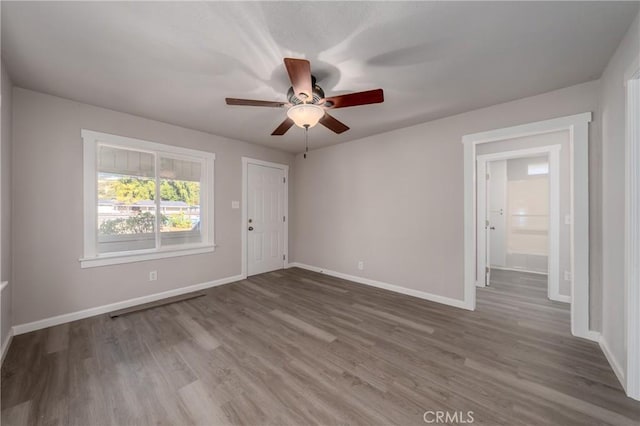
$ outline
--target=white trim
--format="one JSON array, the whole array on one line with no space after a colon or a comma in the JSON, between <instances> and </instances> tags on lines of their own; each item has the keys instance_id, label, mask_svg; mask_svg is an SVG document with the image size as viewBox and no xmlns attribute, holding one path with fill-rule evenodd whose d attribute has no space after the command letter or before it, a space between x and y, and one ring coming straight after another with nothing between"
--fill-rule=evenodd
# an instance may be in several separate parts
<instances>
[{"instance_id":1,"label":"white trim","mask_svg":"<svg viewBox=\"0 0 640 426\"><path fill-rule=\"evenodd\" d=\"M10 346L14 333L13 328L10 328L5 339L2 343L0 362L0 367L4 361L6 355Z\"/></svg>"},{"instance_id":2,"label":"white trim","mask_svg":"<svg viewBox=\"0 0 640 426\"><path fill-rule=\"evenodd\" d=\"M623 388L625 387L625 378L624 371L621 367L621 365L614 356L607 342L601 334L597 340L602 351Z\"/></svg>"},{"instance_id":3,"label":"white trim","mask_svg":"<svg viewBox=\"0 0 640 426\"><path fill-rule=\"evenodd\" d=\"M571 296L567 295L563 295L558 293L552 297L549 297L549 299L555 301L570 304L572 303Z\"/></svg>"},{"instance_id":4,"label":"white trim","mask_svg":"<svg viewBox=\"0 0 640 426\"><path fill-rule=\"evenodd\" d=\"M215 153L197 150L94 131L81 128L81 135L83 142L83 159L84 249L83 257L79 259L82 268L102 266L203 253L215 251L215 236L214 221L215 204L214 199L215 177ZM156 176L160 156L171 158L182 158L198 162L202 165L201 176L200 211L200 231L202 235L202 242L198 244L169 246L163 247L158 244L160 237L159 232L155 233L156 247L149 250L126 251L100 254L97 251L97 212L96 208L97 192L96 178L98 169L97 160L97 144L112 144L116 147L124 147L153 153L156 161ZM156 199L159 199L159 186L156 185ZM161 220L157 214L157 223Z\"/></svg>"},{"instance_id":5,"label":"white trim","mask_svg":"<svg viewBox=\"0 0 640 426\"><path fill-rule=\"evenodd\" d=\"M481 155L476 156L477 166L477 179L485 184L477 185L477 218L476 229L482 229L481 224L486 222L486 179L481 179L486 173L486 162L529 157L547 153L549 161L549 228L548 269L548 299L570 303L572 299L568 296L563 296L559 294L560 271L560 235L559 231L560 219L560 172L559 153L562 146L557 144ZM486 266L486 234L482 232L477 232L477 257L476 286L484 288L484 280L480 280L480 276L484 276Z\"/></svg>"},{"instance_id":6,"label":"white trim","mask_svg":"<svg viewBox=\"0 0 640 426\"><path fill-rule=\"evenodd\" d=\"M486 229L486 225L487 217L486 218L487 181L486 177L487 171L487 161L480 160L475 163L477 168L476 175L476 182L483 182L477 185L476 206L477 211L476 228L478 231L476 235L476 262L475 283L476 287L486 287L488 273L487 266L487 243L486 232L481 232L482 228Z\"/></svg>"},{"instance_id":7,"label":"white trim","mask_svg":"<svg viewBox=\"0 0 640 426\"><path fill-rule=\"evenodd\" d=\"M188 293L239 281L245 278L241 275L237 275L179 288L162 292L130 299L109 304L60 315L28 323L21 324L13 326L13 334L18 335L45 328L86 318L138 305L152 302Z\"/></svg>"},{"instance_id":8,"label":"white trim","mask_svg":"<svg viewBox=\"0 0 640 426\"><path fill-rule=\"evenodd\" d=\"M499 152L481 155L477 155L477 160L487 162L491 161L504 160L537 156L543 154L547 154L551 152L559 152L561 149L561 145L556 144L554 145L548 145L516 150Z\"/></svg>"},{"instance_id":9,"label":"white trim","mask_svg":"<svg viewBox=\"0 0 640 426\"><path fill-rule=\"evenodd\" d=\"M141 150L154 151L169 155L183 155L189 157L196 157L201 158L206 157L212 159L216 158L215 153L187 148L178 146L165 144L139 139L101 132L94 131L85 129L81 129L81 136L83 140L91 140L104 142L110 144L122 145Z\"/></svg>"},{"instance_id":10,"label":"white trim","mask_svg":"<svg viewBox=\"0 0 640 426\"><path fill-rule=\"evenodd\" d=\"M241 272L244 277L248 275L247 258L247 228L248 214L247 210L248 204L248 193L247 189L248 181L248 165L251 164L275 168L283 170L285 180L284 185L284 210L286 219L284 222L284 253L283 268L288 267L289 257L288 245L289 222L290 224L289 205L289 165L265 161L242 156L242 195L241 208L242 212L241 229Z\"/></svg>"},{"instance_id":11,"label":"white trim","mask_svg":"<svg viewBox=\"0 0 640 426\"><path fill-rule=\"evenodd\" d=\"M626 324L625 329L627 353L625 389L629 397L640 400L640 193L640 121L638 117L640 113L640 65L637 58L635 63L625 76L626 96L626 112L625 197L625 280Z\"/></svg>"},{"instance_id":12,"label":"white trim","mask_svg":"<svg viewBox=\"0 0 640 426\"><path fill-rule=\"evenodd\" d=\"M591 330L590 330L584 335L578 337L598 343L601 337L601 333L597 331Z\"/></svg>"},{"instance_id":13,"label":"white trim","mask_svg":"<svg viewBox=\"0 0 640 426\"><path fill-rule=\"evenodd\" d=\"M572 285L571 323L573 335L589 339L593 337L589 329L589 247L588 184L588 124L592 118L591 111L580 114L547 120L463 136L462 141L464 145L464 196L465 282L465 304L475 310L476 235L476 145L485 143L565 130L569 130L571 153L571 181L572 197L571 210L574 214L571 226L571 232L573 244L572 263L573 278Z\"/></svg>"},{"instance_id":14,"label":"white trim","mask_svg":"<svg viewBox=\"0 0 640 426\"><path fill-rule=\"evenodd\" d=\"M327 269L295 262L287 264L287 268L296 267L351 281L362 284L387 290L394 292L419 298L467 310L472 310L471 307L462 300L447 297L433 294L396 285L370 279L347 274Z\"/></svg>"},{"instance_id":15,"label":"white trim","mask_svg":"<svg viewBox=\"0 0 640 426\"><path fill-rule=\"evenodd\" d=\"M521 269L508 267L491 265L491 269L501 270L508 271L520 272L539 275L543 275L548 276L548 273L544 272Z\"/></svg>"},{"instance_id":16,"label":"white trim","mask_svg":"<svg viewBox=\"0 0 640 426\"><path fill-rule=\"evenodd\" d=\"M520 125L471 134L464 135L462 141L465 145L469 143L474 145L502 140L519 138L529 136L560 131L564 130L568 130L575 125L588 123L592 121L592 112L586 112L579 114Z\"/></svg>"},{"instance_id":17,"label":"white trim","mask_svg":"<svg viewBox=\"0 0 640 426\"><path fill-rule=\"evenodd\" d=\"M6 353L8 349L13 336L13 331L10 326L6 338L2 342L0 360L0 366L4 360ZM3 281L0 285L0 304L2 297L2 293L8 286L8 281Z\"/></svg>"},{"instance_id":18,"label":"white trim","mask_svg":"<svg viewBox=\"0 0 640 426\"><path fill-rule=\"evenodd\" d=\"M89 258L80 258L81 268L88 268L136 262L158 259L208 253L215 251L215 245L189 248L165 250L156 251L145 253L139 251L123 252L118 252L114 255L108 254L104 254L97 257Z\"/></svg>"},{"instance_id":19,"label":"white trim","mask_svg":"<svg viewBox=\"0 0 640 426\"><path fill-rule=\"evenodd\" d=\"M549 238L548 265L549 276L548 283L548 298L552 300L571 303L571 296L561 295L560 290L560 225L561 221L560 206L560 152L561 146L557 145L548 153L549 165L549 218ZM573 217L574 213L570 211L570 216Z\"/></svg>"}]
</instances>

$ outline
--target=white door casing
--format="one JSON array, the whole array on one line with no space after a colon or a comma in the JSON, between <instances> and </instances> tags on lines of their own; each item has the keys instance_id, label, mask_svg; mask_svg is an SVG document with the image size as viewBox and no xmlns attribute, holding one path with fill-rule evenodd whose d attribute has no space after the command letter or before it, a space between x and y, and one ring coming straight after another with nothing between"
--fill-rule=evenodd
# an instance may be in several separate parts
<instances>
[{"instance_id":1,"label":"white door casing","mask_svg":"<svg viewBox=\"0 0 640 426\"><path fill-rule=\"evenodd\" d=\"M627 354L626 365L626 377L623 384L629 397L640 400L640 118L640 56L625 75L626 97L626 120L625 183L625 283L626 317L625 329Z\"/></svg>"},{"instance_id":2,"label":"white door casing","mask_svg":"<svg viewBox=\"0 0 640 426\"><path fill-rule=\"evenodd\" d=\"M285 181L283 169L249 163L247 173L247 247L248 275L253 275L284 268L284 223L285 219L284 208L284 191Z\"/></svg>"},{"instance_id":3,"label":"white door casing","mask_svg":"<svg viewBox=\"0 0 640 426\"><path fill-rule=\"evenodd\" d=\"M573 216L571 224L572 252L571 261L572 265L571 312L571 329L572 335L596 341L599 339L599 333L589 329L589 233L588 150L588 124L592 119L591 112L579 114L466 135L461 139L464 146L464 200L465 278L464 305L467 309L475 310L476 300L477 247L477 216L482 213L475 206L480 195L476 190L477 178L476 159L476 146L479 144L540 134L568 130L570 135L571 183L572 192L571 209Z\"/></svg>"},{"instance_id":4,"label":"white door casing","mask_svg":"<svg viewBox=\"0 0 640 426\"><path fill-rule=\"evenodd\" d=\"M490 239L488 260L490 269L493 266L506 266L506 183L507 177L506 160L491 161L487 166L488 177L488 218L490 226Z\"/></svg>"}]
</instances>

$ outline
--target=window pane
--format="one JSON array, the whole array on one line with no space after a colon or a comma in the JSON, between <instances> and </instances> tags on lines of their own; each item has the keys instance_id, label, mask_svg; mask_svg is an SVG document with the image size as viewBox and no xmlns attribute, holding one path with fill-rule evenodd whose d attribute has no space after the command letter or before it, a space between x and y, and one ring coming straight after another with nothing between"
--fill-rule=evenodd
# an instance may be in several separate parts
<instances>
[{"instance_id":1,"label":"window pane","mask_svg":"<svg viewBox=\"0 0 640 426\"><path fill-rule=\"evenodd\" d=\"M181 159L177 159L162 157L160 161L160 182L161 234L161 245L168 245L201 243L202 239L200 220L200 192L201 162Z\"/></svg>"},{"instance_id":2,"label":"window pane","mask_svg":"<svg viewBox=\"0 0 640 426\"><path fill-rule=\"evenodd\" d=\"M98 153L98 253L151 249L156 248L155 237L156 210L155 203L155 181L153 177L155 165L153 154L104 146L100 146Z\"/></svg>"}]
</instances>

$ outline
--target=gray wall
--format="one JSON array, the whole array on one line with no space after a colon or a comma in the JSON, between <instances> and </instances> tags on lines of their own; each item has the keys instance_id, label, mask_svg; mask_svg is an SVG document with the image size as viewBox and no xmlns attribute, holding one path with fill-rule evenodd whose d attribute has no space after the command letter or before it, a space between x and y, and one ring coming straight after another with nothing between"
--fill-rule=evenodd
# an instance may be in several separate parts
<instances>
[{"instance_id":1,"label":"gray wall","mask_svg":"<svg viewBox=\"0 0 640 426\"><path fill-rule=\"evenodd\" d=\"M13 92L13 213L21 219L13 222L13 296L14 324L22 324L45 318L213 280L241 274L240 233L241 209L231 209L231 200L241 200L241 156L288 164L293 162L293 155L239 141L216 136L27 90L15 88ZM207 151L215 152L215 230L217 249L212 253L94 268L82 269L78 260L83 254L83 226L82 141L79 132L82 128ZM158 281L148 282L148 272L158 270Z\"/></svg>"},{"instance_id":2,"label":"gray wall","mask_svg":"<svg viewBox=\"0 0 640 426\"><path fill-rule=\"evenodd\" d=\"M310 152L306 160L300 155L296 156L293 211L296 218L293 245L294 261L389 283L408 288L457 299L463 299L464 266L463 215L463 153L462 136L471 133L597 110L599 82L594 81L540 95L490 107ZM598 122L591 124L591 144L599 144ZM359 259L366 263L363 272L356 269ZM595 305L593 315L599 319L599 305ZM600 282L592 282L593 287L599 289Z\"/></svg>"},{"instance_id":3,"label":"gray wall","mask_svg":"<svg viewBox=\"0 0 640 426\"><path fill-rule=\"evenodd\" d=\"M640 54L640 36L639 17L637 17L609 63L601 79L602 83L601 101L602 115L602 174L603 196L602 200L603 212L602 220L603 266L603 312L602 335L613 356L624 372L626 372L625 313L624 265L625 175L625 117L626 111L625 98L624 75Z\"/></svg>"},{"instance_id":4,"label":"gray wall","mask_svg":"<svg viewBox=\"0 0 640 426\"><path fill-rule=\"evenodd\" d=\"M11 202L10 193L11 161L11 135L12 99L12 83L3 63L1 63L1 121L0 125L1 131L0 158L0 281L9 281L8 285L1 294L0 344L4 343L12 325L11 306L11 290L12 286L11 277Z\"/></svg>"},{"instance_id":5,"label":"gray wall","mask_svg":"<svg viewBox=\"0 0 640 426\"><path fill-rule=\"evenodd\" d=\"M482 144L477 147L477 154L479 155L510 150L516 150L539 146L554 145L562 145L559 156L560 174L560 219L559 230L560 236L559 291L560 295L571 295L571 281L564 280L564 271L571 271L571 241L570 226L564 224L564 216L571 213L571 191L570 187L571 171L570 167L571 157L568 131L557 132L502 141ZM590 299L591 311L600 313L601 289L599 281L593 280L591 288L595 293ZM599 135L592 131L589 139L595 139ZM598 206L594 205L592 210L597 210Z\"/></svg>"}]
</instances>

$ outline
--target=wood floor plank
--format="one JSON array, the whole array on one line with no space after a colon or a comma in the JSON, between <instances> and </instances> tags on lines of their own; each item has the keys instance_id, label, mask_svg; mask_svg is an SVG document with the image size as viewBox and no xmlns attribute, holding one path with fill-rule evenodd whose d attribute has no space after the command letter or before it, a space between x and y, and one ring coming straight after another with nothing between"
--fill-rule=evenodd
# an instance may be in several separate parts
<instances>
[{"instance_id":1,"label":"wood floor plank","mask_svg":"<svg viewBox=\"0 0 640 426\"><path fill-rule=\"evenodd\" d=\"M375 315L389 320L415 329L430 334L434 333L434 328L426 325L420 324L416 322L403 318L399 316L382 311L378 309L374 309L360 304L354 304L353 306L361 310L371 313Z\"/></svg>"},{"instance_id":2,"label":"wood floor plank","mask_svg":"<svg viewBox=\"0 0 640 426\"><path fill-rule=\"evenodd\" d=\"M178 392L182 401L186 406L193 420L196 425L227 425L231 423L224 412L210 396L205 387L199 380L182 387Z\"/></svg>"},{"instance_id":3,"label":"wood floor plank","mask_svg":"<svg viewBox=\"0 0 640 426\"><path fill-rule=\"evenodd\" d=\"M24 425L29 424L29 419L32 412L31 405L31 401L27 401L8 408L2 410L2 414L0 418L0 424L7 426L20 426Z\"/></svg>"},{"instance_id":4,"label":"wood floor plank","mask_svg":"<svg viewBox=\"0 0 640 426\"><path fill-rule=\"evenodd\" d=\"M640 403L627 398L597 344L571 336L569 306L546 299L546 277L511 271L494 271L491 286L477 290L477 310L471 312L308 271L295 268L253 276L236 283L205 290L204 296L111 319L106 314L14 337L2 368L0 402L2 424L135 425L243 424L248 425L421 425L425 411L473 412L476 425L527 425L640 424Z\"/></svg>"},{"instance_id":5,"label":"wood floor plank","mask_svg":"<svg viewBox=\"0 0 640 426\"><path fill-rule=\"evenodd\" d=\"M283 312L279 310L272 310L271 314L301 330L317 338L325 341L329 343L334 341L337 337L313 325L303 321L293 316Z\"/></svg>"},{"instance_id":6,"label":"wood floor plank","mask_svg":"<svg viewBox=\"0 0 640 426\"><path fill-rule=\"evenodd\" d=\"M48 354L60 351L67 349L68 345L69 337L69 332L70 324L68 323L52 327L48 329L48 335L46 345L46 350Z\"/></svg>"},{"instance_id":7,"label":"wood floor plank","mask_svg":"<svg viewBox=\"0 0 640 426\"><path fill-rule=\"evenodd\" d=\"M190 317L183 315L178 315L175 320L183 326L189 335L205 350L212 350L217 348L220 344L216 338L214 337L198 323Z\"/></svg>"}]
</instances>

